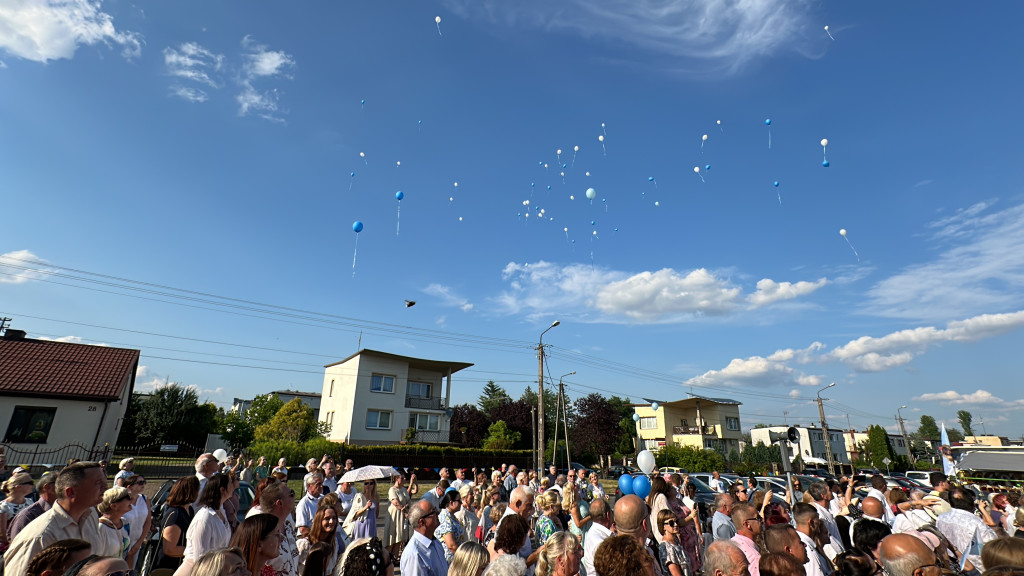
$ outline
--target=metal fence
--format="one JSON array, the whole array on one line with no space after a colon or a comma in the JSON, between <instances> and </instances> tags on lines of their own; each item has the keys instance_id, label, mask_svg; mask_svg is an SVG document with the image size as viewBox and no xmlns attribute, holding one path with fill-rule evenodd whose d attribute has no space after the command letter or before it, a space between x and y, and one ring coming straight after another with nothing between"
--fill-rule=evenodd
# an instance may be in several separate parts
<instances>
[{"instance_id":1,"label":"metal fence","mask_svg":"<svg viewBox=\"0 0 1024 576\"><path fill-rule=\"evenodd\" d=\"M186 443L158 442L149 444L136 446L118 446L114 449L111 461L114 471L122 459L130 457L134 459L134 466L133 471L148 478L175 478L195 473L194 463L197 457L203 453L202 449Z\"/></svg>"},{"instance_id":2,"label":"metal fence","mask_svg":"<svg viewBox=\"0 0 1024 576\"><path fill-rule=\"evenodd\" d=\"M32 446L22 444L0 443L9 466L19 466L25 468L35 476L47 470L60 469L67 465L70 460L74 459L86 461L92 461L109 460L112 450L108 445L92 447L74 443L55 448L46 448L43 444Z\"/></svg>"}]
</instances>

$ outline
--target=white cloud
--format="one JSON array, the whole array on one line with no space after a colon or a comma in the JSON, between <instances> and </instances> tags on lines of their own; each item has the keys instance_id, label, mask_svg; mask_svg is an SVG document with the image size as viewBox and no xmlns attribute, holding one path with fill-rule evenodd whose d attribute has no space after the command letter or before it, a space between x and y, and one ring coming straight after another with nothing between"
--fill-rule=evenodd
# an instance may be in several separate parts
<instances>
[{"instance_id":1,"label":"white cloud","mask_svg":"<svg viewBox=\"0 0 1024 576\"><path fill-rule=\"evenodd\" d=\"M974 341L1003 334L1024 326L1024 311L1002 314L986 314L960 321L949 322L945 330L930 326L898 331L879 338L864 336L836 348L824 356L828 359L838 360L859 371L868 372L876 372L907 364L916 356L924 352L928 347L945 342L958 342Z\"/></svg>"},{"instance_id":2,"label":"white cloud","mask_svg":"<svg viewBox=\"0 0 1024 576\"><path fill-rule=\"evenodd\" d=\"M823 379L819 376L807 375L788 366L787 362L800 355L806 354L809 350L778 350L768 357L752 356L744 359L735 358L722 370L710 370L685 382L683 386L712 386L731 385L758 386L786 386L797 385L804 386L817 385ZM789 396L795 398L800 396L800 391L794 390Z\"/></svg>"},{"instance_id":3,"label":"white cloud","mask_svg":"<svg viewBox=\"0 0 1024 576\"><path fill-rule=\"evenodd\" d=\"M42 340L58 342L67 343L82 343L82 338L77 336L72 336L68 335L70 336L65 336L53 338L44 336L39 336L38 339ZM97 345L103 346L103 344L99 344Z\"/></svg>"},{"instance_id":4,"label":"white cloud","mask_svg":"<svg viewBox=\"0 0 1024 576\"><path fill-rule=\"evenodd\" d=\"M178 48L166 47L163 52L165 64L168 74L179 79L204 85L215 89L221 87L221 82L217 75L222 69L224 62L224 56L212 52L195 42L187 42L181 44ZM207 93L202 89L176 84L171 87L171 94L191 102L205 102L208 98Z\"/></svg>"},{"instance_id":5,"label":"white cloud","mask_svg":"<svg viewBox=\"0 0 1024 576\"><path fill-rule=\"evenodd\" d=\"M279 122L283 122L279 115L279 92L276 88L268 89L259 89L254 85L255 81L279 77L290 78L289 71L296 65L293 57L285 52L269 50L266 46L257 44L251 37L247 36L242 39L243 55L243 62L240 81L241 90L236 97L239 107L239 116L254 114L268 120Z\"/></svg>"},{"instance_id":6,"label":"white cloud","mask_svg":"<svg viewBox=\"0 0 1024 576\"><path fill-rule=\"evenodd\" d=\"M46 262L28 250L17 250L0 255L0 284L20 284L45 277L50 269L30 262Z\"/></svg>"},{"instance_id":7,"label":"white cloud","mask_svg":"<svg viewBox=\"0 0 1024 576\"><path fill-rule=\"evenodd\" d=\"M800 397L802 392L798 389L793 389L789 392L788 396L793 399L801 398Z\"/></svg>"},{"instance_id":8,"label":"white cloud","mask_svg":"<svg viewBox=\"0 0 1024 576\"><path fill-rule=\"evenodd\" d=\"M998 397L983 389L979 389L974 392L964 394L952 390L936 393L926 393L914 398L915 401L939 402L947 406L952 405L956 406L965 405L986 406L991 408L1006 409L1013 409L1024 407L1024 399L1008 401Z\"/></svg>"},{"instance_id":9,"label":"white cloud","mask_svg":"<svg viewBox=\"0 0 1024 576\"><path fill-rule=\"evenodd\" d=\"M425 293L437 297L442 300L442 305L459 308L463 311L467 312L473 309L474 305L464 298L454 293L451 288L437 283L432 283L422 290Z\"/></svg>"},{"instance_id":10,"label":"white cloud","mask_svg":"<svg viewBox=\"0 0 1024 576\"><path fill-rule=\"evenodd\" d=\"M793 299L813 292L827 284L827 278L822 278L815 282L800 281L796 283L784 282L778 283L767 278L758 281L755 292L749 295L747 299L751 306L757 308L780 301Z\"/></svg>"},{"instance_id":11,"label":"white cloud","mask_svg":"<svg viewBox=\"0 0 1024 576\"><path fill-rule=\"evenodd\" d=\"M757 291L744 298L742 288L727 278L703 268L682 272L667 268L653 272L647 271L634 274L579 264L561 265L541 261L533 264L508 263L502 272L502 277L510 286L496 299L500 308L507 313L525 312L534 317L545 316L556 312L562 316L573 314L576 321L651 323L672 323L690 321L701 318L733 315L812 292L825 283L824 279L817 282L780 283L767 279L759 282Z\"/></svg>"},{"instance_id":12,"label":"white cloud","mask_svg":"<svg viewBox=\"0 0 1024 576\"><path fill-rule=\"evenodd\" d=\"M812 29L820 35L820 27L809 22L805 11L810 2L787 0L568 0L564 2L549 2L542 0L521 0L514 2L498 0L449 0L445 3L455 13L465 18L479 19L502 25L559 32L566 31L583 37L630 44L671 58L674 66L698 68L704 73L735 71L748 61L791 49L802 51L803 33Z\"/></svg>"},{"instance_id":13,"label":"white cloud","mask_svg":"<svg viewBox=\"0 0 1024 576\"><path fill-rule=\"evenodd\" d=\"M938 321L952 317L973 315L986 311L1020 309L1024 304L1024 205L1017 205L998 212L988 212L994 203L981 202L928 225L934 231L928 240L936 247L948 246L933 262L910 266L903 271L876 284L868 293L867 311L881 316Z\"/></svg>"},{"instance_id":14,"label":"white cloud","mask_svg":"<svg viewBox=\"0 0 1024 576\"><path fill-rule=\"evenodd\" d=\"M79 45L114 44L121 46L123 57L131 59L141 56L142 37L137 33L115 29L112 16L100 10L101 3L97 0L7 0L0 4L0 48L13 55L25 59L45 63L52 60L72 58Z\"/></svg>"}]
</instances>

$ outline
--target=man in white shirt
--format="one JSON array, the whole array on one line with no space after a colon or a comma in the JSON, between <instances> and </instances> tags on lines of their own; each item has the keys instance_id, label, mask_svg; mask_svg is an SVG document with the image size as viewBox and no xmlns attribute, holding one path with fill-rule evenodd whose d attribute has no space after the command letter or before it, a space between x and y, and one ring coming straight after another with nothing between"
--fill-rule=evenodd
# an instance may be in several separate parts
<instances>
[{"instance_id":1,"label":"man in white shirt","mask_svg":"<svg viewBox=\"0 0 1024 576\"><path fill-rule=\"evenodd\" d=\"M722 493L726 492L726 483L721 480L719 472L716 470L712 472L712 477L709 481L709 487L713 490L718 493Z\"/></svg>"},{"instance_id":2,"label":"man in white shirt","mask_svg":"<svg viewBox=\"0 0 1024 576\"><path fill-rule=\"evenodd\" d=\"M651 533L650 517L646 503L636 495L624 495L616 501L614 512L617 531L619 535L626 535L635 539L653 558L654 576L660 576L664 574L662 564L657 561L658 556L647 544L647 540Z\"/></svg>"},{"instance_id":3,"label":"man in white shirt","mask_svg":"<svg viewBox=\"0 0 1024 576\"><path fill-rule=\"evenodd\" d=\"M602 498L595 498L590 505L590 515L592 522L584 540L584 553L581 565L581 572L583 576L597 576L593 564L595 553L601 542L612 535L613 521L611 515L611 510L606 500Z\"/></svg>"},{"instance_id":4,"label":"man in white shirt","mask_svg":"<svg viewBox=\"0 0 1024 576\"><path fill-rule=\"evenodd\" d=\"M514 515L518 515L528 522L533 515L535 496L532 490L525 486L519 486L512 491L509 497L509 503L502 518ZM533 550L531 539L527 537L525 542L517 554L526 561L528 567L532 570L542 550ZM494 553L495 539L488 546L489 551Z\"/></svg>"},{"instance_id":5,"label":"man in white shirt","mask_svg":"<svg viewBox=\"0 0 1024 576\"><path fill-rule=\"evenodd\" d=\"M982 515L981 519L975 513L975 504L972 493L964 488L957 487L949 490L950 511L940 515L936 521L936 527L950 542L958 550L966 554L968 561L979 571L985 571L980 555L980 546L972 546L976 544L983 544L997 538L994 528L996 525L988 510L987 501L978 501L978 509Z\"/></svg>"},{"instance_id":6,"label":"man in white shirt","mask_svg":"<svg viewBox=\"0 0 1024 576\"><path fill-rule=\"evenodd\" d=\"M400 563L400 569L402 576L446 576L449 568L442 544L434 537L434 532L439 525L438 516L438 510L427 501L421 499L415 503L408 516L409 522L413 529L413 533L401 556Z\"/></svg>"},{"instance_id":7,"label":"man in white shirt","mask_svg":"<svg viewBox=\"0 0 1024 576\"><path fill-rule=\"evenodd\" d=\"M199 508L199 501L208 478L218 471L219 463L215 456L209 453L204 453L198 457L195 463L196 476L200 482L200 486L197 498L193 505L194 510Z\"/></svg>"},{"instance_id":8,"label":"man in white shirt","mask_svg":"<svg viewBox=\"0 0 1024 576\"><path fill-rule=\"evenodd\" d=\"M57 499L49 510L24 527L13 540L4 556L4 574L12 576L26 574L29 562L37 553L59 540L72 538L84 540L97 547L101 542L98 530L99 518L95 508L102 500L103 493L107 488L106 474L97 462L78 462L63 469L58 476L56 482Z\"/></svg>"},{"instance_id":9,"label":"man in white shirt","mask_svg":"<svg viewBox=\"0 0 1024 576\"><path fill-rule=\"evenodd\" d=\"M449 484L447 480L441 479L437 485L423 495L421 499L430 503L434 508L438 508L439 503L445 492L449 488Z\"/></svg>"},{"instance_id":10,"label":"man in white shirt","mask_svg":"<svg viewBox=\"0 0 1024 576\"><path fill-rule=\"evenodd\" d=\"M833 572L831 563L824 551L819 550L812 536L821 521L817 514L817 510L812 505L800 502L793 507L793 518L798 535L806 550L807 560L804 565L806 576L827 576Z\"/></svg>"},{"instance_id":11,"label":"man in white shirt","mask_svg":"<svg viewBox=\"0 0 1024 576\"><path fill-rule=\"evenodd\" d=\"M846 550L842 543L842 539L835 518L829 509L830 503L833 496L831 490L825 482L817 481L807 487L807 491L813 500L812 504L815 508L819 517L824 524L830 536L831 543L837 554L841 553Z\"/></svg>"},{"instance_id":12,"label":"man in white shirt","mask_svg":"<svg viewBox=\"0 0 1024 576\"><path fill-rule=\"evenodd\" d=\"M801 564L806 565L808 561L808 555L807 550L797 531L789 524L779 524L768 527L764 532L764 539L765 547L769 553L786 553L791 555Z\"/></svg>"},{"instance_id":13,"label":"man in white shirt","mask_svg":"<svg viewBox=\"0 0 1024 576\"><path fill-rule=\"evenodd\" d=\"M313 473L306 476L305 481L306 492L296 506L296 513L295 524L301 537L307 537L311 528L313 519L316 513L318 504L322 497L322 493L324 481L322 476L318 473Z\"/></svg>"},{"instance_id":14,"label":"man in white shirt","mask_svg":"<svg viewBox=\"0 0 1024 576\"><path fill-rule=\"evenodd\" d=\"M455 480L451 481L450 487L455 488L457 491L461 489L461 487L467 483L465 476L465 470L461 468L457 468L455 472L456 476Z\"/></svg>"},{"instance_id":15,"label":"man in white shirt","mask_svg":"<svg viewBox=\"0 0 1024 576\"><path fill-rule=\"evenodd\" d=\"M325 455L321 461L320 466L324 476L323 491L325 493L337 491L338 486L336 472L337 472L335 463L332 457Z\"/></svg>"},{"instance_id":16,"label":"man in white shirt","mask_svg":"<svg viewBox=\"0 0 1024 576\"><path fill-rule=\"evenodd\" d=\"M882 519L891 526L895 519L894 515L886 497L885 492L887 489L887 483L883 475L877 474L872 477L870 482L872 487L868 492L867 497L873 497L883 504L883 514Z\"/></svg>"}]
</instances>

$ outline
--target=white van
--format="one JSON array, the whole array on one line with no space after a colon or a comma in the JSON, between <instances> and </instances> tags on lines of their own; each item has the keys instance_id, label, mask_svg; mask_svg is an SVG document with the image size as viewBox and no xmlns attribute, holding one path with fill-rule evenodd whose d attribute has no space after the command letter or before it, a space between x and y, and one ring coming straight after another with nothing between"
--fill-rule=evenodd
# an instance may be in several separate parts
<instances>
[{"instance_id":1,"label":"white van","mask_svg":"<svg viewBox=\"0 0 1024 576\"><path fill-rule=\"evenodd\" d=\"M927 486L931 486L930 479L930 472L918 471L907 471L905 475L910 479L921 483Z\"/></svg>"}]
</instances>

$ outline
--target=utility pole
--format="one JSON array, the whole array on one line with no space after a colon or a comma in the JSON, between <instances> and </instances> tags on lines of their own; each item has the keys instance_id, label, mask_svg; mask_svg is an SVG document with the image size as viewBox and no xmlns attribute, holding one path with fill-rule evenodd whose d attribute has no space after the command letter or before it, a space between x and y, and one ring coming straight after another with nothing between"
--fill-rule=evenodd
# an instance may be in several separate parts
<instances>
[{"instance_id":1,"label":"utility pole","mask_svg":"<svg viewBox=\"0 0 1024 576\"><path fill-rule=\"evenodd\" d=\"M561 322L556 320L546 329L540 334L538 348L538 358L539 362L538 373L538 418L537 425L538 431L537 435L538 439L536 461L536 469L539 475L544 468L545 442L544 388L544 357L545 353L542 339L544 334L551 329L559 325Z\"/></svg>"},{"instance_id":2,"label":"utility pole","mask_svg":"<svg viewBox=\"0 0 1024 576\"><path fill-rule=\"evenodd\" d=\"M788 426L788 416L789 412L787 411L785 411L783 412L784 416L784 420L785 426L789 427Z\"/></svg>"},{"instance_id":3,"label":"utility pole","mask_svg":"<svg viewBox=\"0 0 1024 576\"><path fill-rule=\"evenodd\" d=\"M565 376L575 375L577 371L573 371L559 377L559 387L558 400L562 418L566 444L566 456L567 470L571 468L571 460L569 448L569 442L567 420L567 414L565 400L563 380ZM558 436L557 431L557 415L556 417L556 430L554 447L557 447L557 440ZM554 457L555 448L553 448L553 461Z\"/></svg>"},{"instance_id":4,"label":"utility pole","mask_svg":"<svg viewBox=\"0 0 1024 576\"><path fill-rule=\"evenodd\" d=\"M905 430L904 421L901 414L900 410L908 407L904 405L899 408L898 409L897 419L900 426L901 431L907 451L909 457L909 461L912 466L916 464L916 460L915 459Z\"/></svg>"},{"instance_id":5,"label":"utility pole","mask_svg":"<svg viewBox=\"0 0 1024 576\"><path fill-rule=\"evenodd\" d=\"M532 445L535 449L537 445L537 426L536 411L536 407L531 407L532 436Z\"/></svg>"},{"instance_id":6,"label":"utility pole","mask_svg":"<svg viewBox=\"0 0 1024 576\"><path fill-rule=\"evenodd\" d=\"M836 385L834 381L827 386L818 391L817 396L817 400L826 450L826 457L829 473L834 475L835 471L833 462L831 449L830 436L823 408L823 400L820 395L821 392Z\"/></svg>"}]
</instances>

